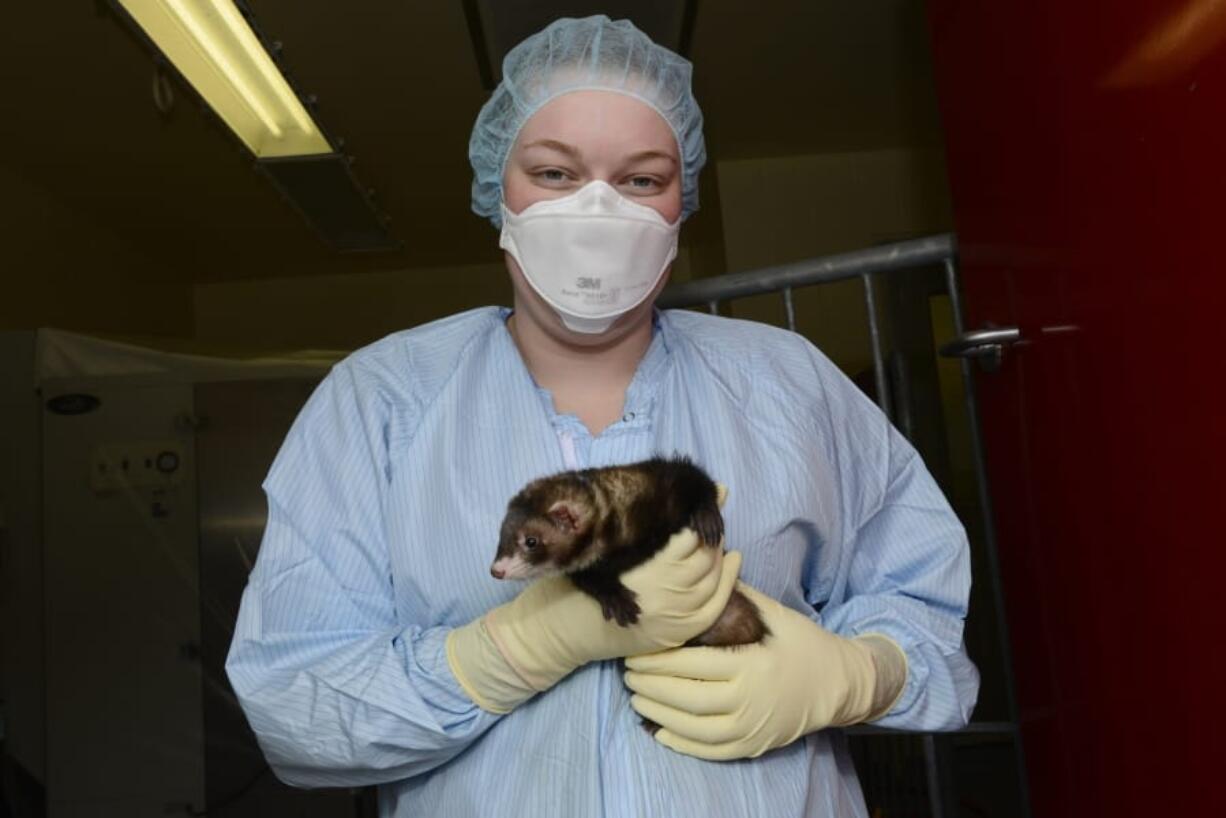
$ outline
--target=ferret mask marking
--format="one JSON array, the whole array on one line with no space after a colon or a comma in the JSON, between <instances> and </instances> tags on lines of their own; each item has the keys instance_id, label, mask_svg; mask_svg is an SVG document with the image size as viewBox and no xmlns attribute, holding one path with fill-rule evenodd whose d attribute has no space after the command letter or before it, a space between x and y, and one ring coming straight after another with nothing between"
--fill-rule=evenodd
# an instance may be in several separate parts
<instances>
[{"instance_id":1,"label":"ferret mask marking","mask_svg":"<svg viewBox=\"0 0 1226 818\"><path fill-rule=\"evenodd\" d=\"M551 573L542 565L535 565L526 561L520 554L501 557L495 560L492 567L492 572L498 579L514 580L535 578ZM500 570L501 576L497 575Z\"/></svg>"}]
</instances>

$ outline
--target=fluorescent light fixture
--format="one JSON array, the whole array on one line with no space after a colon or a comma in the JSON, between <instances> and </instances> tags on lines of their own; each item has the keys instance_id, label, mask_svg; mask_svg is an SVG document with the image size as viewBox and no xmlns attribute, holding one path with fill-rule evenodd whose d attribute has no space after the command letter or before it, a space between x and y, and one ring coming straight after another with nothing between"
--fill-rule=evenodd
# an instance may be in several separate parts
<instances>
[{"instance_id":1,"label":"fluorescent light fixture","mask_svg":"<svg viewBox=\"0 0 1226 818\"><path fill-rule=\"evenodd\" d=\"M245 144L257 158L328 154L333 150L231 0L117 0L139 26Z\"/></svg>"}]
</instances>

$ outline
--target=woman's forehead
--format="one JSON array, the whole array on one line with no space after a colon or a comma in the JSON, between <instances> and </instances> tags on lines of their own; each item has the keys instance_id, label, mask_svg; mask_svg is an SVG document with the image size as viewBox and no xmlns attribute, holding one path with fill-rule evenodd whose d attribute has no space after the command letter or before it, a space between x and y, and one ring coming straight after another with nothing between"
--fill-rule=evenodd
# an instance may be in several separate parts
<instances>
[{"instance_id":1,"label":"woman's forehead","mask_svg":"<svg viewBox=\"0 0 1226 818\"><path fill-rule=\"evenodd\" d=\"M516 139L516 148L536 144L555 142L572 146L584 155L629 155L649 151L664 153L678 161L678 145L671 127L655 109L643 101L619 92L585 89L562 94L546 103L525 122Z\"/></svg>"}]
</instances>

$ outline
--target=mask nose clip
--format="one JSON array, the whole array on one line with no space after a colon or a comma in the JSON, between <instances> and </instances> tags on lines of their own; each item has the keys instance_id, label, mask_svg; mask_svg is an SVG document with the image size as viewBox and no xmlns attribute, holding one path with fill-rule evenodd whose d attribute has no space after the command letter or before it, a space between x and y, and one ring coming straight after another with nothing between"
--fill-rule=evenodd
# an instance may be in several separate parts
<instances>
[{"instance_id":1,"label":"mask nose clip","mask_svg":"<svg viewBox=\"0 0 1226 818\"><path fill-rule=\"evenodd\" d=\"M611 185L603 180L594 180L577 192L576 196L583 194L587 190L593 190L589 198L609 209L615 208L624 197Z\"/></svg>"}]
</instances>

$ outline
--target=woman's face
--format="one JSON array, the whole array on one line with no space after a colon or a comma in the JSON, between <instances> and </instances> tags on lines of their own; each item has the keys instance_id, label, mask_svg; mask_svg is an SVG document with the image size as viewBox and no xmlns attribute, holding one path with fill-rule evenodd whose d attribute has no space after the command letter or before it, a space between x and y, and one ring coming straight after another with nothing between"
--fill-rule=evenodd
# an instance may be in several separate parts
<instances>
[{"instance_id":1,"label":"woman's face","mask_svg":"<svg viewBox=\"0 0 1226 818\"><path fill-rule=\"evenodd\" d=\"M680 161L676 139L670 127L654 109L631 97L616 92L585 90L563 94L549 102L525 122L508 157L503 181L504 201L508 209L517 214L535 202L569 195L592 181L603 180L629 200L653 208L670 224L678 219L682 209ZM592 335L572 332L528 284L512 255L505 254L515 291L517 309L528 312L532 320L569 343L590 346L609 343L639 324L650 312L656 296L668 279L667 271L654 293L636 308L623 315L605 332Z\"/></svg>"}]
</instances>

